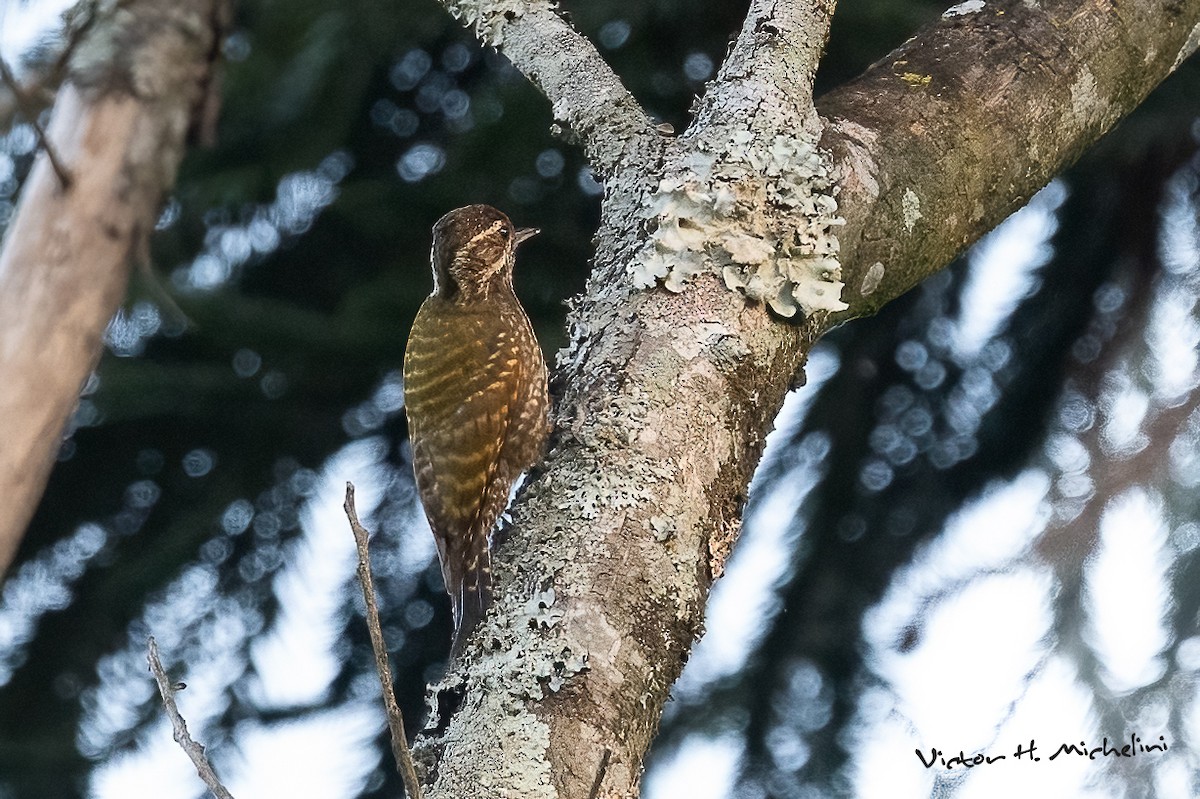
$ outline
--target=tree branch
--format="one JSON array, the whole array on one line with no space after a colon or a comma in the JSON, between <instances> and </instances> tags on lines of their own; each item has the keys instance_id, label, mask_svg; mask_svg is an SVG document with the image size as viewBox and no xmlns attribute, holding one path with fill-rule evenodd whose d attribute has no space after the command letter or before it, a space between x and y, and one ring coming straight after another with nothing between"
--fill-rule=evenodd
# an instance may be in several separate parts
<instances>
[{"instance_id":1,"label":"tree branch","mask_svg":"<svg viewBox=\"0 0 1200 799\"><path fill-rule=\"evenodd\" d=\"M935 271L1018 208L1132 110L1197 47L1200 0L1134 0L1119 3L1049 0L1037 3L1005 0L987 3L975 11L954 10L870 68L864 75L820 98L816 107L827 123L821 144L834 152L840 175L839 209L847 221L840 237L848 316L870 314Z\"/></svg>"},{"instance_id":2,"label":"tree branch","mask_svg":"<svg viewBox=\"0 0 1200 799\"><path fill-rule=\"evenodd\" d=\"M407 799L421 799L422 792L408 745L402 714L395 698L387 647L380 622L369 556L369 532L360 524L355 505L355 490L352 483L347 482L343 507L355 539L358 556L357 574L364 597L367 624L374 654L377 673L380 682L395 763L403 781Z\"/></svg>"},{"instance_id":3,"label":"tree branch","mask_svg":"<svg viewBox=\"0 0 1200 799\"><path fill-rule=\"evenodd\" d=\"M702 269L680 279L677 292L632 290L625 267L648 251L649 217L657 216L664 246L695 230L670 230L680 207L701 217L720 189L749 189L768 198L735 217L777 224L793 213L768 197L792 199L770 180L725 182L713 162L723 153L751 165L769 155L791 158L795 128L776 127L777 135L747 142L745 117L723 105L726 98L749 102L766 117L752 130L768 132L784 118L805 120L813 69L833 4L790 5L754 0L747 22L690 134L669 142L652 178L610 181L606 192L592 281L571 315L571 347L558 359L563 395L556 409L557 437L549 455L513 509L514 529L496 555L496 608L476 630L464 659L431 692L459 710L434 719L414 748L438 765L429 797L457 797L475 790L484 774L493 788L532 799L587 799L595 783L604 797L636 796L641 767L668 693L701 629L704 604L727 542L736 538L745 491L772 420L813 342L838 320L874 310L947 262L974 238L1017 206L1131 108L1195 47L1199 0L1130 0L1114 7L1091 0L987 3L978 19L952 15L816 106L825 117L824 143L838 159L841 211L849 221L842 236L843 298L852 308L839 318L818 312L788 323L728 290L719 276ZM738 121L743 135L727 150L703 149L706 131ZM760 251L731 235L726 255L753 258ZM601 783L596 783L596 752L611 751ZM678 199L665 213L648 212L648 200ZM697 251L709 259L722 254L707 239Z\"/></svg>"},{"instance_id":4,"label":"tree branch","mask_svg":"<svg viewBox=\"0 0 1200 799\"><path fill-rule=\"evenodd\" d=\"M712 86L700 101L696 115L695 128L726 135L731 130L748 128L769 135L798 132L796 127L815 138L821 126L812 105L813 80L827 40L836 0L753 0L741 30L724 61Z\"/></svg>"},{"instance_id":5,"label":"tree branch","mask_svg":"<svg viewBox=\"0 0 1200 799\"><path fill-rule=\"evenodd\" d=\"M172 183L185 146L185 136L211 65L213 0L130 0L104 5L105 15L91 23L71 58L68 78L57 98L46 138L75 179L64 192L43 154L28 177L0 253L0 417L6 421L4 445L0 450L0 496L5 497L5 512L0 515L0 575L8 567L42 492L79 393L101 352L103 331L124 296L130 259L153 228L163 195Z\"/></svg>"},{"instance_id":6,"label":"tree branch","mask_svg":"<svg viewBox=\"0 0 1200 799\"><path fill-rule=\"evenodd\" d=\"M593 168L607 178L641 163L646 150L655 148L658 135L651 120L590 42L561 17L547 0L528 2L513 0L440 0L445 8L456 18L473 29L479 40L500 50L551 102L553 117L569 137L576 137Z\"/></svg>"},{"instance_id":7,"label":"tree branch","mask_svg":"<svg viewBox=\"0 0 1200 799\"><path fill-rule=\"evenodd\" d=\"M155 638L151 635L148 640L148 658L149 667L156 681L167 714L171 722L175 741L179 744L197 769L197 774L217 799L234 799L221 782L204 753L204 747L193 739L188 731L186 722L179 710L174 697L175 689L161 663Z\"/></svg>"}]
</instances>

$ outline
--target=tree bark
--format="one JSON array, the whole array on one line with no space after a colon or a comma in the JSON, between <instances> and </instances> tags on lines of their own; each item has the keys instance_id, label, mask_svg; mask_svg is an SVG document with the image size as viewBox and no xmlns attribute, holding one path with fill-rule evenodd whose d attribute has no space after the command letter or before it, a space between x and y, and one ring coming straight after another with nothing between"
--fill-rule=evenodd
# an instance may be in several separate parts
<instances>
[{"instance_id":1,"label":"tree bark","mask_svg":"<svg viewBox=\"0 0 1200 799\"><path fill-rule=\"evenodd\" d=\"M977 11L950 14L868 69L862 76L820 98L816 107L826 122L823 144L835 152L840 180L839 204L847 222L840 238L854 316L873 312L938 269L1021 206L1137 106L1200 45L1200 2L1167 0L1020 2L988 3ZM863 296L862 280L875 289Z\"/></svg>"},{"instance_id":2,"label":"tree bark","mask_svg":"<svg viewBox=\"0 0 1200 799\"><path fill-rule=\"evenodd\" d=\"M0 576L10 563L41 496L81 390L100 356L104 329L124 297L131 259L147 257L146 243L166 191L172 186L186 140L212 79L218 25L225 0L132 0L98 3L84 37L75 48L67 78L55 101L48 133L49 144L66 168L70 180L65 186L41 152L27 180L0 252L0 420L0 496L4 496L4 511L0 516Z\"/></svg>"},{"instance_id":3,"label":"tree bark","mask_svg":"<svg viewBox=\"0 0 1200 799\"><path fill-rule=\"evenodd\" d=\"M648 132L644 114L587 43L540 2L442 0L448 8L504 53L549 96L559 125L572 131L607 180L593 276L570 316L571 344L559 354L557 428L551 451L516 504L496 560L497 603L445 680L431 687L431 718L417 748L432 796L588 797L599 777L599 797L637 796L642 765L668 693L700 631L707 591L738 531L746 488L772 421L814 341L835 324L873 312L932 273L1021 204L1133 108L1192 51L1200 40L1200 1L962 3L850 84L811 104L811 78L834 4L753 1L744 27L689 130L677 139ZM741 279L712 266L766 263L736 244L744 234L779 243L778 230L803 229L819 240L835 227L803 228L812 217L789 204L777 178L741 169L819 136L839 190L841 311L815 309L786 321L727 287ZM676 209L662 198L672 192L701 207L748 186L735 219L701 231L734 243L672 246L664 234ZM654 259L698 265L668 289L637 290L630 277L663 274L643 267ZM565 52L590 68L556 78L552 57ZM711 180L690 180L711 163Z\"/></svg>"}]
</instances>

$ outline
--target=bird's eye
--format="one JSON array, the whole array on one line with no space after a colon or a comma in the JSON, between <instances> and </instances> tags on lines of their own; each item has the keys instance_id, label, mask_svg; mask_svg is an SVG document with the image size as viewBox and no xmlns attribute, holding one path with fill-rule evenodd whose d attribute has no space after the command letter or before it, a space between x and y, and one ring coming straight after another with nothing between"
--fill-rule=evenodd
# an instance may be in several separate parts
<instances>
[{"instance_id":1,"label":"bird's eye","mask_svg":"<svg viewBox=\"0 0 1200 799\"><path fill-rule=\"evenodd\" d=\"M510 238L511 234L510 229L506 227L502 227L499 231L500 236L505 239Z\"/></svg>"}]
</instances>

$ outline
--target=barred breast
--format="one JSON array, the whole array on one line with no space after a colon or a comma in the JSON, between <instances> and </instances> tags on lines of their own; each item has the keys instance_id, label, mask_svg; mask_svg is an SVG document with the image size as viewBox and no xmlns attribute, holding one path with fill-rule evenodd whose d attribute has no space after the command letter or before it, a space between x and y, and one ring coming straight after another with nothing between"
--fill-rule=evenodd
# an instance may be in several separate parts
<instances>
[{"instance_id":1,"label":"barred breast","mask_svg":"<svg viewBox=\"0 0 1200 799\"><path fill-rule=\"evenodd\" d=\"M545 364L528 319L515 299L486 307L464 307L432 295L418 311L405 355L405 395L417 487L438 546L445 582L454 607L456 629L469 631L491 601L491 580L488 535L507 503L514 480L540 456L550 429Z\"/></svg>"}]
</instances>

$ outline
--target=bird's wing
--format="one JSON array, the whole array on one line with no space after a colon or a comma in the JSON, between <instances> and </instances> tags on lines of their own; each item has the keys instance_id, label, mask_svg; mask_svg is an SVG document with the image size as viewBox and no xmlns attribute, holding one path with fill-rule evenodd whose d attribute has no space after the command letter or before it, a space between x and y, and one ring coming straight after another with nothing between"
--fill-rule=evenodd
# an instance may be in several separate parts
<instances>
[{"instance_id":1,"label":"bird's wing","mask_svg":"<svg viewBox=\"0 0 1200 799\"><path fill-rule=\"evenodd\" d=\"M418 313L405 358L406 402L418 489L437 542L447 586L455 605L457 622L470 595L490 585L487 537L508 496L509 485L496 485L513 405L521 380L519 360L506 341L506 333L495 330L494 319ZM477 595L472 604L485 605L489 598Z\"/></svg>"}]
</instances>

